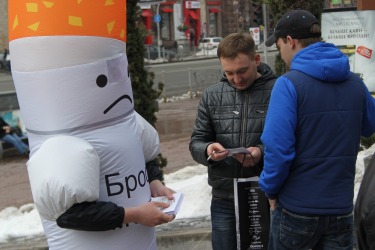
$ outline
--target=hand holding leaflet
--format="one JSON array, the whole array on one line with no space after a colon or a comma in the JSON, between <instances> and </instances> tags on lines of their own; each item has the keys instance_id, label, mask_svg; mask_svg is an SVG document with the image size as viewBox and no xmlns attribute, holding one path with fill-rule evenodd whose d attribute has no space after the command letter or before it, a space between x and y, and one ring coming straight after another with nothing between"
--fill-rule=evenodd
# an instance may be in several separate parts
<instances>
[{"instance_id":1,"label":"hand holding leaflet","mask_svg":"<svg viewBox=\"0 0 375 250\"><path fill-rule=\"evenodd\" d=\"M184 197L183 193L179 192L173 194L174 198L173 200L169 200L166 196L153 197L152 196L151 201L155 201L169 203L170 205L169 207L165 208L162 209L163 212L169 215L177 215L180 209L180 207Z\"/></svg>"},{"instance_id":2,"label":"hand holding leaflet","mask_svg":"<svg viewBox=\"0 0 375 250\"><path fill-rule=\"evenodd\" d=\"M231 156L235 154L248 154L249 152L246 148L242 147L237 148L227 149L229 152L228 156Z\"/></svg>"},{"instance_id":3,"label":"hand holding leaflet","mask_svg":"<svg viewBox=\"0 0 375 250\"><path fill-rule=\"evenodd\" d=\"M233 156L235 154L248 154L249 152L246 148L242 147L238 147L240 148L235 148L227 149L224 151L213 151L211 155L210 154L208 158L207 159L208 162L212 157L214 155L212 154L221 153L228 151L230 153L226 156L228 157Z\"/></svg>"}]
</instances>

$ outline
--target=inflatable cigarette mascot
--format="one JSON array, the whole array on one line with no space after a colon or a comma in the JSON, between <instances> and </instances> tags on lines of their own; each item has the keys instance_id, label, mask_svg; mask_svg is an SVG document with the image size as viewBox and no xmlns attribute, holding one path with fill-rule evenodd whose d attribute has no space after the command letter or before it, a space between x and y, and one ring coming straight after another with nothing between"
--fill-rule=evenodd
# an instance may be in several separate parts
<instances>
[{"instance_id":1,"label":"inflatable cigarette mascot","mask_svg":"<svg viewBox=\"0 0 375 250\"><path fill-rule=\"evenodd\" d=\"M127 209L149 204L151 193L145 163L159 154L159 139L155 129L134 112L134 104L126 54L126 0L9 0L9 44L12 55L12 72L22 116L28 134L31 153L27 165L34 202L41 218L50 249L156 249L154 228L137 223L121 224ZM60 226L59 219L65 227Z\"/></svg>"}]
</instances>

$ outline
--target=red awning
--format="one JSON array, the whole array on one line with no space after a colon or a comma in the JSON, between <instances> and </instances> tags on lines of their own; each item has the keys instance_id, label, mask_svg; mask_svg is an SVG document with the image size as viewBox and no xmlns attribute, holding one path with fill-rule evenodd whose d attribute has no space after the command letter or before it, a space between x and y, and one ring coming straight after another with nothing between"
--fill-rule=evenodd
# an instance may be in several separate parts
<instances>
[{"instance_id":1,"label":"red awning","mask_svg":"<svg viewBox=\"0 0 375 250\"><path fill-rule=\"evenodd\" d=\"M173 12L173 9L171 8L162 8L161 10L162 12L171 13Z\"/></svg>"},{"instance_id":2,"label":"red awning","mask_svg":"<svg viewBox=\"0 0 375 250\"><path fill-rule=\"evenodd\" d=\"M153 15L150 9L144 9L143 11L142 9L142 14L140 14L144 17L152 17Z\"/></svg>"},{"instance_id":3,"label":"red awning","mask_svg":"<svg viewBox=\"0 0 375 250\"><path fill-rule=\"evenodd\" d=\"M220 9L216 8L209 8L209 12L212 13L216 13L220 12Z\"/></svg>"},{"instance_id":4,"label":"red awning","mask_svg":"<svg viewBox=\"0 0 375 250\"><path fill-rule=\"evenodd\" d=\"M189 13L190 16L195 20L199 20L199 18L197 14L196 15L195 11L190 10Z\"/></svg>"}]
</instances>

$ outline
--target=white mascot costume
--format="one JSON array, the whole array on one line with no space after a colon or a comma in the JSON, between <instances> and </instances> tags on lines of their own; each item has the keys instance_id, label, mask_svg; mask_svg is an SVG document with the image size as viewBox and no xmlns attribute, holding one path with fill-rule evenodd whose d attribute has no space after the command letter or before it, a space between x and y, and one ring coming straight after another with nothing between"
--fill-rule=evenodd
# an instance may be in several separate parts
<instances>
[{"instance_id":1,"label":"white mascot costume","mask_svg":"<svg viewBox=\"0 0 375 250\"><path fill-rule=\"evenodd\" d=\"M154 158L159 152L159 139L155 130L138 115L134 112L134 104L126 54L126 0L121 0L9 0L9 30L10 50L12 54L12 72L24 124L28 133L31 155L27 164L34 202L41 217L50 249L156 249L154 228L133 223L114 230L99 232L92 232L63 229L57 226L55 220L74 204L86 201L109 201L126 208L138 206L150 200L150 189L145 168L145 162Z\"/></svg>"}]
</instances>

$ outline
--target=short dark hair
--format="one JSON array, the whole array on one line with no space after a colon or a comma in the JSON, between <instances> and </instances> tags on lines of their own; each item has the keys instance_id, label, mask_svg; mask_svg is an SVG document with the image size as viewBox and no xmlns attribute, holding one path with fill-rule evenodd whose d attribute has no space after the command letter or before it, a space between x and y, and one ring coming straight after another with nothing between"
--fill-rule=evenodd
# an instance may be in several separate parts
<instances>
[{"instance_id":1,"label":"short dark hair","mask_svg":"<svg viewBox=\"0 0 375 250\"><path fill-rule=\"evenodd\" d=\"M240 32L242 33L233 33L225 37L220 43L217 50L217 55L219 59L222 58L228 58L233 59L238 56L239 53L245 54L252 58L255 57L256 53L255 43L253 38L252 37L249 33L244 33Z\"/></svg>"}]
</instances>

